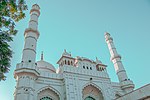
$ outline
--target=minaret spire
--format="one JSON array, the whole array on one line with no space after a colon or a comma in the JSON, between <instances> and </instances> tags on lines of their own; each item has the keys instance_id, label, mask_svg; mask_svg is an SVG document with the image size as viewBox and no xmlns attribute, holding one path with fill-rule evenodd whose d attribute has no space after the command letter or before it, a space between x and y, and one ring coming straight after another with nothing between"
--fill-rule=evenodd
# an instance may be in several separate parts
<instances>
[{"instance_id":1,"label":"minaret spire","mask_svg":"<svg viewBox=\"0 0 150 100\"><path fill-rule=\"evenodd\" d=\"M64 49L65 54L66 53L66 49Z\"/></svg>"},{"instance_id":2,"label":"minaret spire","mask_svg":"<svg viewBox=\"0 0 150 100\"><path fill-rule=\"evenodd\" d=\"M32 7L32 9L30 11L30 19L28 28L25 30L24 35L25 39L25 43L23 51L22 62L33 62L34 64L36 57L36 48L37 40L39 36L38 27L38 18L40 15L40 7L36 4L35 3Z\"/></svg>"},{"instance_id":3,"label":"minaret spire","mask_svg":"<svg viewBox=\"0 0 150 100\"><path fill-rule=\"evenodd\" d=\"M98 61L98 58L96 56L96 61Z\"/></svg>"},{"instance_id":4,"label":"minaret spire","mask_svg":"<svg viewBox=\"0 0 150 100\"><path fill-rule=\"evenodd\" d=\"M110 53L111 57L111 61L113 62L115 70L117 74L119 81L121 85L121 88L127 92L127 93L133 90L134 86L133 82L129 79L127 75L121 60L121 56L117 53L117 51L113 42L113 39L107 31L105 34L105 39L107 43Z\"/></svg>"}]
</instances>

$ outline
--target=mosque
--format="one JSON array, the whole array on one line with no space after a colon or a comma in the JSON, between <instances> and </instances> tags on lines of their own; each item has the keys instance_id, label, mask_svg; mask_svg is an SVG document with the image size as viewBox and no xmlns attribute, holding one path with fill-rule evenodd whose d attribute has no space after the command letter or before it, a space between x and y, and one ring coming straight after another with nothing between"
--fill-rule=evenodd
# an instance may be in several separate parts
<instances>
[{"instance_id":1,"label":"mosque","mask_svg":"<svg viewBox=\"0 0 150 100\"><path fill-rule=\"evenodd\" d=\"M40 15L40 6L35 3L30 11L30 18L29 25L26 29L24 33L25 43L24 45L22 59L20 63L18 63L14 72L14 76L16 80L16 88L14 94L14 100L150 100L150 83L140 88L134 90L134 84L131 79L127 76L126 71L122 63L121 58L116 49L114 44L113 39L109 33L105 32L105 39L111 56L111 60L114 66L117 75L120 82L112 82L109 77L107 71L107 65L102 63L98 58L95 61L84 57L74 57L69 53L65 50L60 58L57 63L60 67L57 69L51 64L43 60L43 53L41 56L41 60L36 62L36 47L38 38L40 33L38 31L38 18Z\"/></svg>"}]
</instances>

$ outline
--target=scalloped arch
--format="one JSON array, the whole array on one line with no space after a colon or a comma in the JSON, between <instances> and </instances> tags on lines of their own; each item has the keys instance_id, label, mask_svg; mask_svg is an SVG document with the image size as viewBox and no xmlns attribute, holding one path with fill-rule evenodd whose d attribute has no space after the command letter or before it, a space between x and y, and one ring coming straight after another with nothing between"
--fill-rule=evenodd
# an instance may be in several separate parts
<instances>
[{"instance_id":1,"label":"scalloped arch","mask_svg":"<svg viewBox=\"0 0 150 100\"><path fill-rule=\"evenodd\" d=\"M56 93L59 97L60 99L60 94L57 90L52 87L48 86L44 87L38 90L37 93L38 94L43 91L47 89L49 89L53 91L55 92L53 93Z\"/></svg>"},{"instance_id":2,"label":"scalloped arch","mask_svg":"<svg viewBox=\"0 0 150 100\"><path fill-rule=\"evenodd\" d=\"M88 82L90 83L88 83L84 85L83 84L82 93L83 91L86 87L91 85L92 86L98 89L101 93L104 99L105 100L104 93L102 89L97 85L94 83Z\"/></svg>"}]
</instances>

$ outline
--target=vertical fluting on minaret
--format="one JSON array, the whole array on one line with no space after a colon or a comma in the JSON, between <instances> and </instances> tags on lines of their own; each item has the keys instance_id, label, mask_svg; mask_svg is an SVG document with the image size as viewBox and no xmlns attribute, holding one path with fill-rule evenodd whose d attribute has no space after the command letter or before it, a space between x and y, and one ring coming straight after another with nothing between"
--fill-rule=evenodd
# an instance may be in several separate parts
<instances>
[{"instance_id":1,"label":"vertical fluting on minaret","mask_svg":"<svg viewBox=\"0 0 150 100\"><path fill-rule=\"evenodd\" d=\"M133 82L129 79L127 75L121 60L121 56L117 53L117 51L113 42L113 38L111 37L109 33L106 32L105 35L105 39L108 46L109 51L111 56L111 61L113 62L115 70L117 74L119 81L121 85L121 87L124 91L125 89L125 92L129 92L133 90L134 86Z\"/></svg>"},{"instance_id":2,"label":"vertical fluting on minaret","mask_svg":"<svg viewBox=\"0 0 150 100\"><path fill-rule=\"evenodd\" d=\"M25 41L24 47L23 51L22 62L35 62L36 56L36 48L37 40L39 36L38 27L38 18L40 14L40 7L36 4L35 3L32 7L32 9L30 11L30 19L28 28L26 29L24 33Z\"/></svg>"}]
</instances>

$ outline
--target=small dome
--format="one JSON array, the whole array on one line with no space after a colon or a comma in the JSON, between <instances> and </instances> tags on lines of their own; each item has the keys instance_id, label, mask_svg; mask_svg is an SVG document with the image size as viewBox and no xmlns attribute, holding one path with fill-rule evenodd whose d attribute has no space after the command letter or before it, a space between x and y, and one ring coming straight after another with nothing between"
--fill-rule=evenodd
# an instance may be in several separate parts
<instances>
[{"instance_id":1,"label":"small dome","mask_svg":"<svg viewBox=\"0 0 150 100\"><path fill-rule=\"evenodd\" d=\"M41 60L39 61L37 61L37 68L40 70L45 71L49 71L55 73L56 73L56 70L53 65L45 61Z\"/></svg>"}]
</instances>

